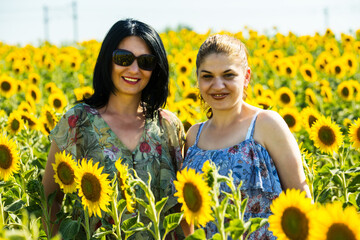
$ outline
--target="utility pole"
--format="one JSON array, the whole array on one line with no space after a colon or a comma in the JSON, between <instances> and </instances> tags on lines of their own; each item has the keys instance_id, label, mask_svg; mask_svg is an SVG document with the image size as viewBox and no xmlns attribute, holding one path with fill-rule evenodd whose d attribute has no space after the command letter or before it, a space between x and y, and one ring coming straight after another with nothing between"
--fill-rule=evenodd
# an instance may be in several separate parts
<instances>
[{"instance_id":1,"label":"utility pole","mask_svg":"<svg viewBox=\"0 0 360 240\"><path fill-rule=\"evenodd\" d=\"M74 41L75 43L78 39L78 27L77 22L78 18L77 13L77 5L76 1L74 1L72 2L73 12L73 23L74 37Z\"/></svg>"},{"instance_id":2,"label":"utility pole","mask_svg":"<svg viewBox=\"0 0 360 240\"><path fill-rule=\"evenodd\" d=\"M46 6L43 7L44 19L44 29L45 37L45 41L49 41L49 22L48 7Z\"/></svg>"}]
</instances>

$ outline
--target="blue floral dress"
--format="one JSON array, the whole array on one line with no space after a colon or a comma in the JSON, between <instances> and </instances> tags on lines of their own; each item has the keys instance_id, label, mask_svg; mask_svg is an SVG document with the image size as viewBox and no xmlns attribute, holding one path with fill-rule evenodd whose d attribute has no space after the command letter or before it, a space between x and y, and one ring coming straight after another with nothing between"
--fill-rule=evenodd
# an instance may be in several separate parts
<instances>
[{"instance_id":1,"label":"blue floral dress","mask_svg":"<svg viewBox=\"0 0 360 240\"><path fill-rule=\"evenodd\" d=\"M248 198L248 201L244 217L246 222L249 218L261 217L262 218L268 218L271 214L270 206L273 200L278 197L282 190L276 167L267 150L253 139L254 127L259 111L252 120L245 140L231 147L222 149L212 150L203 150L197 146L204 123L200 125L194 146L189 147L183 164L183 168L188 167L194 169L200 173L204 162L210 160L216 164L219 168L219 174L227 176L231 169L233 173L234 182L236 186L242 181L241 191L243 196ZM268 224L250 235L250 239L276 239L268 228ZM210 239L213 234L217 232L215 224L209 223L206 227L207 238ZM220 190L228 192L231 190L224 184Z\"/></svg>"}]
</instances>

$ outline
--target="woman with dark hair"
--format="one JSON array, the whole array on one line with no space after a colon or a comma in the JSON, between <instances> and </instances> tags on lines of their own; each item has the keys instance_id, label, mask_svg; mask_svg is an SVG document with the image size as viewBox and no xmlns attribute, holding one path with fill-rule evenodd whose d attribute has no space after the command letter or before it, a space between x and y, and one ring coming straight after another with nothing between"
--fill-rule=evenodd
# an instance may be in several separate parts
<instances>
[{"instance_id":1,"label":"woman with dark hair","mask_svg":"<svg viewBox=\"0 0 360 240\"><path fill-rule=\"evenodd\" d=\"M55 153L65 150L72 155L75 160L86 158L87 160L92 159L93 163L99 163L99 167L104 167L103 172L108 174L111 180L116 172L115 161L121 158L122 162L135 170L140 178L147 182L149 172L151 176L151 188L157 201L168 195L169 199L165 208L168 213L176 211L177 200L173 195L172 181L176 178L176 173L182 162L181 150L184 139L184 130L181 122L174 114L160 108L165 105L168 94L168 81L169 69L165 49L157 32L147 24L132 19L120 20L113 25L103 41L94 70L93 82L94 94L89 98L83 100L65 113L57 125L50 133L51 145L43 181L46 196L57 190L56 200L52 207L52 219L55 220L55 215L60 209L64 194L60 191L59 186L54 179L54 171L52 166L55 162ZM107 218L101 219L92 216L91 221L92 232L103 222L112 220ZM149 234L145 231L137 233L134 238L150 239ZM144 193L137 191L137 196L141 198ZM142 217L141 221L146 224L148 220Z\"/></svg>"}]
</instances>

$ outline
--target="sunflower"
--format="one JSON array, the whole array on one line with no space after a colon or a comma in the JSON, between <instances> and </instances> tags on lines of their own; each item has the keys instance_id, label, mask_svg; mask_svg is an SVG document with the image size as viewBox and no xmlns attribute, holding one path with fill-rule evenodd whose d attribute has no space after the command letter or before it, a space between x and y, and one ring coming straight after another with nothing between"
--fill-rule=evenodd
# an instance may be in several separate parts
<instances>
[{"instance_id":1,"label":"sunflower","mask_svg":"<svg viewBox=\"0 0 360 240\"><path fill-rule=\"evenodd\" d=\"M307 88L305 91L305 101L307 104L311 106L315 106L317 103L317 98L315 93L311 88Z\"/></svg>"},{"instance_id":2,"label":"sunflower","mask_svg":"<svg viewBox=\"0 0 360 240\"><path fill-rule=\"evenodd\" d=\"M115 162L115 166L118 171L117 176L117 178L119 182L119 187L121 191L122 197L126 200L127 206L127 210L131 213L133 213L135 209L134 207L135 203L133 200L130 187L128 182L129 180L129 170L127 165L123 164L122 163L122 159L120 158Z\"/></svg>"},{"instance_id":3,"label":"sunflower","mask_svg":"<svg viewBox=\"0 0 360 240\"><path fill-rule=\"evenodd\" d=\"M279 111L279 113L285 121L292 133L293 132L298 132L300 129L301 131L301 119L298 110L295 108L285 107Z\"/></svg>"},{"instance_id":4,"label":"sunflower","mask_svg":"<svg viewBox=\"0 0 360 240\"><path fill-rule=\"evenodd\" d=\"M300 68L300 72L303 77L305 81L310 82L315 82L317 79L317 74L315 68L310 64L303 64Z\"/></svg>"},{"instance_id":5,"label":"sunflower","mask_svg":"<svg viewBox=\"0 0 360 240\"><path fill-rule=\"evenodd\" d=\"M74 91L75 96L77 101L83 100L84 98L88 98L92 96L94 92L93 88L88 86L84 86L86 87L75 88Z\"/></svg>"},{"instance_id":6,"label":"sunflower","mask_svg":"<svg viewBox=\"0 0 360 240\"><path fill-rule=\"evenodd\" d=\"M24 123L19 112L17 111L13 111L9 116L8 120L7 121L7 129L9 133L15 134L22 130L24 126Z\"/></svg>"},{"instance_id":7,"label":"sunflower","mask_svg":"<svg viewBox=\"0 0 360 240\"><path fill-rule=\"evenodd\" d=\"M189 63L187 59L183 58L180 60L179 60L176 66L176 72L179 76L183 75L184 76L189 76L191 74L192 70L193 69L192 64Z\"/></svg>"},{"instance_id":8,"label":"sunflower","mask_svg":"<svg viewBox=\"0 0 360 240\"><path fill-rule=\"evenodd\" d=\"M325 116L321 116L313 125L311 128L310 135L310 139L315 142L314 143L315 147L319 148L321 152L328 153L332 153L333 151L337 152L338 148L342 144L343 140L343 136L340 130L340 128L336 123L332 122L330 118L326 118Z\"/></svg>"},{"instance_id":9,"label":"sunflower","mask_svg":"<svg viewBox=\"0 0 360 240\"><path fill-rule=\"evenodd\" d=\"M353 88L353 92L355 101L360 101L360 83L358 81L354 80L349 80L349 82L352 86Z\"/></svg>"},{"instance_id":10,"label":"sunflower","mask_svg":"<svg viewBox=\"0 0 360 240\"><path fill-rule=\"evenodd\" d=\"M64 194L65 193L72 193L76 191L77 183L76 185L76 180L75 171L76 173L78 167L77 166L71 155L72 154L67 154L65 153L67 152L63 151L61 152L57 152L55 155L55 163L51 165L53 166L55 182L59 184L60 188L63 189Z\"/></svg>"},{"instance_id":11,"label":"sunflower","mask_svg":"<svg viewBox=\"0 0 360 240\"><path fill-rule=\"evenodd\" d=\"M53 109L51 108L46 104L42 107L41 113L41 117L42 117L49 128L51 131L54 128L58 121L58 119Z\"/></svg>"},{"instance_id":12,"label":"sunflower","mask_svg":"<svg viewBox=\"0 0 360 240\"><path fill-rule=\"evenodd\" d=\"M101 217L101 210L107 211L107 206L111 200L110 196L112 191L110 184L110 182L107 178L109 174L102 174L103 167L98 168L99 163L92 164L92 160L86 161L88 160L83 158L80 164L78 169L75 173L77 186L81 200L85 210L86 208L90 216L95 215Z\"/></svg>"},{"instance_id":13,"label":"sunflower","mask_svg":"<svg viewBox=\"0 0 360 240\"><path fill-rule=\"evenodd\" d=\"M28 77L28 79L30 83L30 84L39 85L40 81L40 76L36 73L30 73Z\"/></svg>"},{"instance_id":14,"label":"sunflower","mask_svg":"<svg viewBox=\"0 0 360 240\"><path fill-rule=\"evenodd\" d=\"M258 83L254 85L253 90L254 94L256 97L261 96L262 96L262 94L264 90L262 85Z\"/></svg>"},{"instance_id":15,"label":"sunflower","mask_svg":"<svg viewBox=\"0 0 360 240\"><path fill-rule=\"evenodd\" d=\"M322 86L320 89L320 94L323 98L323 101L327 103L331 103L332 101L332 91L331 87L327 86Z\"/></svg>"},{"instance_id":16,"label":"sunflower","mask_svg":"<svg viewBox=\"0 0 360 240\"><path fill-rule=\"evenodd\" d=\"M341 239L352 240L356 240L360 239L360 230L359 226L360 218L355 208L353 207L348 207L343 209L341 202L332 202L334 203L329 203L319 209L317 214L318 216L314 222L313 229L313 240L336 240Z\"/></svg>"},{"instance_id":17,"label":"sunflower","mask_svg":"<svg viewBox=\"0 0 360 240\"><path fill-rule=\"evenodd\" d=\"M276 97L278 105L282 106L283 107L289 107L294 106L295 102L295 94L287 87L282 87L276 91Z\"/></svg>"},{"instance_id":18,"label":"sunflower","mask_svg":"<svg viewBox=\"0 0 360 240\"><path fill-rule=\"evenodd\" d=\"M358 68L359 65L355 54L351 53L345 53L342 57L347 66L348 72L348 76L352 76L357 72Z\"/></svg>"},{"instance_id":19,"label":"sunflower","mask_svg":"<svg viewBox=\"0 0 360 240\"><path fill-rule=\"evenodd\" d=\"M358 118L358 119L354 121L354 123L350 126L349 131L350 141L354 144L352 144L355 149L360 150L360 118Z\"/></svg>"},{"instance_id":20,"label":"sunflower","mask_svg":"<svg viewBox=\"0 0 360 240\"><path fill-rule=\"evenodd\" d=\"M346 76L346 72L347 66L342 59L338 59L333 61L326 66L327 73L334 76L339 79L341 79L345 77Z\"/></svg>"},{"instance_id":21,"label":"sunflower","mask_svg":"<svg viewBox=\"0 0 360 240\"><path fill-rule=\"evenodd\" d=\"M54 90L58 88L57 86L54 82L50 82L46 84L45 83L45 88L48 93L54 93Z\"/></svg>"},{"instance_id":22,"label":"sunflower","mask_svg":"<svg viewBox=\"0 0 360 240\"><path fill-rule=\"evenodd\" d=\"M280 71L282 74L282 75L290 78L294 78L296 76L297 72L297 68L293 61L289 58L284 58L280 67Z\"/></svg>"},{"instance_id":23,"label":"sunflower","mask_svg":"<svg viewBox=\"0 0 360 240\"><path fill-rule=\"evenodd\" d=\"M41 96L41 92L40 90L36 85L32 84L31 84L27 87L26 94L26 99L28 99L29 98L34 100L36 102L34 103L39 103L42 95Z\"/></svg>"},{"instance_id":24,"label":"sunflower","mask_svg":"<svg viewBox=\"0 0 360 240\"><path fill-rule=\"evenodd\" d=\"M176 81L178 86L181 90L185 90L191 88L191 83L188 77L181 75L178 76Z\"/></svg>"},{"instance_id":25,"label":"sunflower","mask_svg":"<svg viewBox=\"0 0 360 240\"><path fill-rule=\"evenodd\" d=\"M8 139L6 135L4 133L0 133L0 179L6 181L15 173L19 170L19 155L15 141L11 139Z\"/></svg>"},{"instance_id":26,"label":"sunflower","mask_svg":"<svg viewBox=\"0 0 360 240\"><path fill-rule=\"evenodd\" d=\"M37 130L38 128L38 120L33 114L26 112L22 111L18 111L21 116L21 119L25 122L23 123L31 129Z\"/></svg>"},{"instance_id":27,"label":"sunflower","mask_svg":"<svg viewBox=\"0 0 360 240\"><path fill-rule=\"evenodd\" d=\"M321 115L320 114L315 108L311 107L305 107L301 112L302 124L305 129L309 132L314 123L319 119Z\"/></svg>"},{"instance_id":28,"label":"sunflower","mask_svg":"<svg viewBox=\"0 0 360 240\"><path fill-rule=\"evenodd\" d=\"M254 100L253 100L256 106L261 107L259 108L265 109L265 110L270 108L274 106L275 105L273 100L268 98L268 97L263 96L259 96L259 97L254 98Z\"/></svg>"},{"instance_id":29,"label":"sunflower","mask_svg":"<svg viewBox=\"0 0 360 240\"><path fill-rule=\"evenodd\" d=\"M305 192L300 192L300 190L292 189L287 189L286 192L282 192L277 199L274 200L271 205L270 208L273 214L269 216L268 220L270 225L269 229L279 240L292 239L312 239L312 229L311 227L313 223L316 211L315 206L311 203L311 199L305 197Z\"/></svg>"},{"instance_id":30,"label":"sunflower","mask_svg":"<svg viewBox=\"0 0 360 240\"><path fill-rule=\"evenodd\" d=\"M0 78L0 94L7 98L9 98L14 95L17 91L17 83L16 85L14 79L6 75L2 75Z\"/></svg>"},{"instance_id":31,"label":"sunflower","mask_svg":"<svg viewBox=\"0 0 360 240\"><path fill-rule=\"evenodd\" d=\"M204 180L201 174L196 173L194 169L184 169L177 173L177 181L173 181L177 192L173 195L178 197L178 202L183 204L181 209L184 211L184 216L188 224L194 224L204 226L209 222L213 220L212 214L211 205L210 189L207 184Z\"/></svg>"},{"instance_id":32,"label":"sunflower","mask_svg":"<svg viewBox=\"0 0 360 240\"><path fill-rule=\"evenodd\" d=\"M57 93L53 93L49 96L48 100L50 107L54 108L56 112L57 112L61 113L66 106L67 105L67 101L65 95L61 92L55 92Z\"/></svg>"},{"instance_id":33,"label":"sunflower","mask_svg":"<svg viewBox=\"0 0 360 240\"><path fill-rule=\"evenodd\" d=\"M23 101L18 105L17 110L26 112L30 113L34 113L35 111L35 110L28 102L24 101Z\"/></svg>"},{"instance_id":34,"label":"sunflower","mask_svg":"<svg viewBox=\"0 0 360 240\"><path fill-rule=\"evenodd\" d=\"M353 98L354 89L349 81L344 81L340 83L337 88L337 92L340 98L346 101L351 101Z\"/></svg>"}]
</instances>

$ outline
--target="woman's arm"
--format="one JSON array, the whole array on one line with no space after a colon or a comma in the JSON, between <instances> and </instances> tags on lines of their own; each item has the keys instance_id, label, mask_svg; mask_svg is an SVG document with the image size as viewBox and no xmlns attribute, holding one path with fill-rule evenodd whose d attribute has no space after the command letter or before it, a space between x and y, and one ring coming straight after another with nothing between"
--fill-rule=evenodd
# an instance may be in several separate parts
<instances>
[{"instance_id":1,"label":"woman's arm","mask_svg":"<svg viewBox=\"0 0 360 240\"><path fill-rule=\"evenodd\" d=\"M50 219L53 223L56 219L56 213L57 213L61 210L61 206L64 195L59 186L57 183L55 183L53 166L51 165L55 163L55 153L60 152L60 150L55 142L56 141L52 141L46 165L45 172L43 178L42 183L44 187L45 196L48 197L52 192L57 191L55 199L51 207L51 212ZM57 233L59 228L59 224L52 224L51 227L52 229L52 233L53 237ZM45 225L43 229L46 229ZM43 223L44 225L44 220Z\"/></svg>"},{"instance_id":2,"label":"woman's arm","mask_svg":"<svg viewBox=\"0 0 360 240\"><path fill-rule=\"evenodd\" d=\"M263 111L259 114L255 129L259 129L254 135L255 140L260 139L260 141L268 151L275 164L283 189L293 188L305 191L308 198L311 198L310 190L307 184L301 158L301 154L295 138L289 129L286 123L280 115L273 111Z\"/></svg>"}]
</instances>

